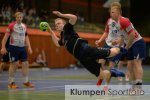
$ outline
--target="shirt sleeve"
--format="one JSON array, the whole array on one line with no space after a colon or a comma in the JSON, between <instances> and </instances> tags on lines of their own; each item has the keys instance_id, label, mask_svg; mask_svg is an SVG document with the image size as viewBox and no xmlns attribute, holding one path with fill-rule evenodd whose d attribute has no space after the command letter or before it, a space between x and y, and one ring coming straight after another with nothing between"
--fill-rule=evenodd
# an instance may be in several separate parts
<instances>
[{"instance_id":1,"label":"shirt sleeve","mask_svg":"<svg viewBox=\"0 0 150 100\"><path fill-rule=\"evenodd\" d=\"M13 24L11 24L13 23L9 24L7 30L6 28L6 33L10 35L12 33L13 29Z\"/></svg>"},{"instance_id":2,"label":"shirt sleeve","mask_svg":"<svg viewBox=\"0 0 150 100\"><path fill-rule=\"evenodd\" d=\"M108 18L105 28L105 32L108 33L109 31L109 25L108 24L109 20Z\"/></svg>"},{"instance_id":3,"label":"shirt sleeve","mask_svg":"<svg viewBox=\"0 0 150 100\"><path fill-rule=\"evenodd\" d=\"M125 30L129 35L134 29L134 28L132 24L129 19L122 19L121 21L120 19L120 24L124 31Z\"/></svg>"}]
</instances>

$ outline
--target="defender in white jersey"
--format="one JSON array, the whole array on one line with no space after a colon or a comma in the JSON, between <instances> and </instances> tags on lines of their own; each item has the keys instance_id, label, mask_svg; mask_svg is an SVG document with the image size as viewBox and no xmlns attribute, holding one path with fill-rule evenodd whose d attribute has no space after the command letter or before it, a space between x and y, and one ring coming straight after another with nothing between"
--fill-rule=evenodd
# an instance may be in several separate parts
<instances>
[{"instance_id":1,"label":"defender in white jersey","mask_svg":"<svg viewBox=\"0 0 150 100\"><path fill-rule=\"evenodd\" d=\"M111 4L111 8L110 11L111 15L114 15L111 18L119 25L117 29L119 29L117 30L121 32L119 32L124 40L125 44L126 42L126 47L128 50L128 66L127 64L130 74L131 78L134 82L135 85L140 85L142 84L143 72L142 64L142 60L145 58L146 54L145 49L146 51L146 46L144 41L140 34L139 34L133 26L129 19L126 18L121 16L121 4L119 2L115 2Z\"/></svg>"},{"instance_id":2,"label":"defender in white jersey","mask_svg":"<svg viewBox=\"0 0 150 100\"><path fill-rule=\"evenodd\" d=\"M122 38L122 34L120 34L121 30L120 32L120 23L115 21L114 19L110 18L109 18L106 24L105 30L101 38L95 42L98 47L100 43L105 40L105 43L104 48L108 48L117 47L115 46L125 47L124 39ZM123 64L123 61L126 55L127 54L123 54L122 56L121 52L119 55L117 55L114 57L104 59L100 59L99 62L100 64L101 62L103 69L104 67L104 65L107 60L109 63L109 68L113 68L114 66L118 65L119 70L121 66L122 68ZM128 78L128 74L126 74L126 78L127 82L129 80ZM114 15L110 13L111 18L113 15L114 17ZM117 78L120 80L122 80L122 78Z\"/></svg>"},{"instance_id":3,"label":"defender in white jersey","mask_svg":"<svg viewBox=\"0 0 150 100\"><path fill-rule=\"evenodd\" d=\"M27 59L26 45L27 45L29 53L30 55L32 52L32 51L29 39L26 31L27 31L26 25L22 23L23 16L22 12L16 12L15 17L16 17L16 21L9 24L9 25L6 32L4 37L2 41L2 47L1 52L4 56L7 52L6 48L5 46L6 42L8 39L8 37L10 37L9 48L8 46L10 54L9 57L10 55L10 61L9 76L9 80L8 78L9 83L8 88L12 88L14 89L19 87L15 84L14 79L16 71L18 65L18 61L21 61L22 63L22 72L24 73L22 73L25 80L23 84L25 86L29 87L33 87L33 84L29 83L28 76L28 72L29 68L27 67L29 67Z\"/></svg>"},{"instance_id":4,"label":"defender in white jersey","mask_svg":"<svg viewBox=\"0 0 150 100\"><path fill-rule=\"evenodd\" d=\"M100 39L96 41L96 45L99 46L99 43L103 41L104 39L105 41L104 49L105 48L110 48L118 46L119 47L125 47L125 43L120 30L120 24L121 23L117 22L111 18L109 18L106 24L105 31L101 38ZM99 63L103 64L102 65L104 69L104 65L106 61L109 61L109 67L111 68L115 66L117 63L118 65L118 69L120 69L123 65L123 61L126 55L127 54L123 54L123 56L121 53L119 54L114 57L104 59L100 59L99 62ZM130 75L126 74L126 81L130 80L128 78L128 76ZM122 78L118 77L119 80L122 81ZM111 16L113 16L112 14Z\"/></svg>"},{"instance_id":5,"label":"defender in white jersey","mask_svg":"<svg viewBox=\"0 0 150 100\"><path fill-rule=\"evenodd\" d=\"M105 43L104 48L110 48L118 46L124 47L124 43L121 35L119 29L119 24L115 22L112 18L109 18L106 25L105 31L101 38L100 39L96 41L96 45L99 46L99 43L105 40ZM121 58L121 54L120 54L116 56L108 59L100 59L100 63L102 63L103 68L104 66L105 60L109 61L109 66L110 68L114 67L115 63L115 62L119 62L120 58Z\"/></svg>"}]
</instances>

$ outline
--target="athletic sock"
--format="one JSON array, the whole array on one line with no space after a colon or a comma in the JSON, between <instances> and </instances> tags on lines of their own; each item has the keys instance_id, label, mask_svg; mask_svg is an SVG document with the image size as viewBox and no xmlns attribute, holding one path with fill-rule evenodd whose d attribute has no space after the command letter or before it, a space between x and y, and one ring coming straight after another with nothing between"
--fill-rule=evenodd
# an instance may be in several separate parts
<instances>
[{"instance_id":1,"label":"athletic sock","mask_svg":"<svg viewBox=\"0 0 150 100\"><path fill-rule=\"evenodd\" d=\"M136 79L134 86L135 85L142 85L142 80L140 79Z\"/></svg>"},{"instance_id":2,"label":"athletic sock","mask_svg":"<svg viewBox=\"0 0 150 100\"><path fill-rule=\"evenodd\" d=\"M29 78L27 76L23 78L26 80L24 81L25 83L29 82Z\"/></svg>"},{"instance_id":3,"label":"athletic sock","mask_svg":"<svg viewBox=\"0 0 150 100\"><path fill-rule=\"evenodd\" d=\"M14 77L9 77L8 82L10 85L13 81L14 83Z\"/></svg>"}]
</instances>

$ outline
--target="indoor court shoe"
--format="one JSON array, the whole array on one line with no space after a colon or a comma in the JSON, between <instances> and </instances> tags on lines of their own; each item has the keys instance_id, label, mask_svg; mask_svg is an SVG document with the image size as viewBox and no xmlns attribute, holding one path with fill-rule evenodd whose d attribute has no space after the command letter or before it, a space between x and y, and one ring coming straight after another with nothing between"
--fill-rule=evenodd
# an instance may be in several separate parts
<instances>
[{"instance_id":1,"label":"indoor court shoe","mask_svg":"<svg viewBox=\"0 0 150 100\"><path fill-rule=\"evenodd\" d=\"M122 72L114 68L110 69L110 70L112 78L113 77L125 77L125 74Z\"/></svg>"},{"instance_id":2,"label":"indoor court shoe","mask_svg":"<svg viewBox=\"0 0 150 100\"><path fill-rule=\"evenodd\" d=\"M7 88L14 89L20 88L14 83L16 82L13 82L7 86L9 87Z\"/></svg>"},{"instance_id":3,"label":"indoor court shoe","mask_svg":"<svg viewBox=\"0 0 150 100\"><path fill-rule=\"evenodd\" d=\"M28 82L22 84L24 85L22 86L26 87L33 88L34 86L32 83Z\"/></svg>"},{"instance_id":4,"label":"indoor court shoe","mask_svg":"<svg viewBox=\"0 0 150 100\"><path fill-rule=\"evenodd\" d=\"M101 85L103 80L101 79L99 79L96 84L96 86L100 86Z\"/></svg>"}]
</instances>

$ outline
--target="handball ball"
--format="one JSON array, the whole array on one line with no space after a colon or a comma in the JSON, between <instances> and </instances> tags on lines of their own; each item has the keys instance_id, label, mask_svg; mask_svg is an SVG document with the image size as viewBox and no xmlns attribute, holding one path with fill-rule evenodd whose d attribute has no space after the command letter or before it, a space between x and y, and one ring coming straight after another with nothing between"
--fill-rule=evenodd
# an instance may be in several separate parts
<instances>
[{"instance_id":1,"label":"handball ball","mask_svg":"<svg viewBox=\"0 0 150 100\"><path fill-rule=\"evenodd\" d=\"M46 22L41 22L39 28L40 26L40 30L45 31L47 31L48 27L48 23Z\"/></svg>"}]
</instances>

